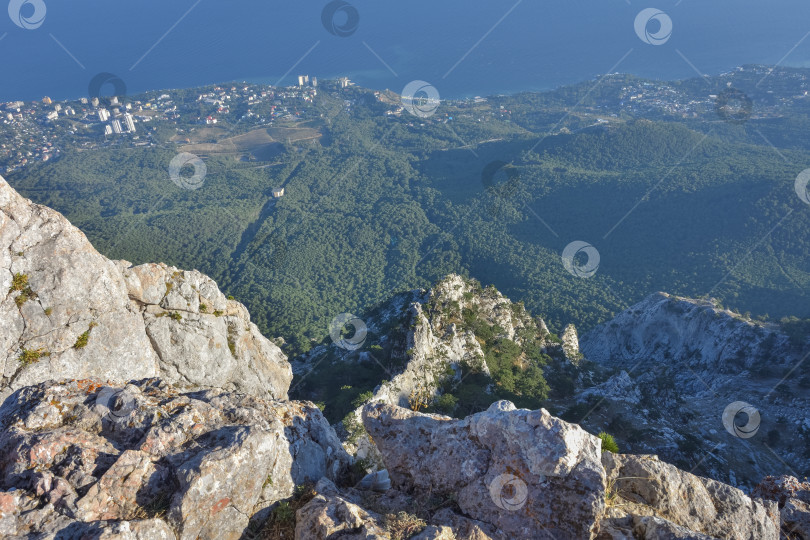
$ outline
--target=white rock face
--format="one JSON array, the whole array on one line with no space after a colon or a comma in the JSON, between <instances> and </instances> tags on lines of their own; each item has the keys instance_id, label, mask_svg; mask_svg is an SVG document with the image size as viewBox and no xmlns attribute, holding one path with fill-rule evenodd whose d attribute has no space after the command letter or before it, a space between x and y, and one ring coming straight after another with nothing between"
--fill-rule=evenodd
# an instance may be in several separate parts
<instances>
[{"instance_id":1,"label":"white rock face","mask_svg":"<svg viewBox=\"0 0 810 540\"><path fill-rule=\"evenodd\" d=\"M3 369L0 385L0 400L21 387L49 380L95 378L117 382L160 376L176 384L227 389L265 397L286 398L292 374L283 352L260 334L243 305L226 299L211 279L195 271L181 271L164 265L150 264L132 268L125 261L112 262L97 252L82 233L57 212L24 199L0 177L0 331L0 359Z\"/></svg>"},{"instance_id":2,"label":"white rock face","mask_svg":"<svg viewBox=\"0 0 810 540\"><path fill-rule=\"evenodd\" d=\"M620 364L628 361L633 362L643 358L662 361L668 352L670 361L688 360L692 366L715 369L737 364L738 357L744 359L748 368L757 357L765 354L764 347L769 347L768 354L772 351L785 351L788 347L788 337L775 331L774 325L743 321L730 312L717 309L711 302L677 297L662 293L650 296L618 315L609 323L601 325L584 336L581 341L582 351L589 360L601 363Z\"/></svg>"},{"instance_id":3,"label":"white rock face","mask_svg":"<svg viewBox=\"0 0 810 540\"><path fill-rule=\"evenodd\" d=\"M471 330L461 330L457 324L465 309L474 309L488 325L500 327L500 336L520 342L519 332L529 327L535 332L539 329L549 333L543 321L532 319L525 310L520 309L498 291L489 288L476 290L471 282L458 275L451 274L435 286L425 297L423 301L411 303L410 318L412 329L408 336L409 363L405 369L379 388L371 402L409 407L413 399L430 399L436 396L438 386L444 377L458 377L461 366L474 367L489 376L482 347Z\"/></svg>"},{"instance_id":4,"label":"white rock face","mask_svg":"<svg viewBox=\"0 0 810 540\"><path fill-rule=\"evenodd\" d=\"M454 323L442 328L436 321L426 318L422 304L414 303L411 307L411 319L415 325L408 337L410 356L406 369L391 380L380 387L372 401L381 402L407 407L415 399L433 399L441 380L449 375L453 376L460 365L475 365L484 373L489 374L482 348L471 331L463 332L459 331Z\"/></svg>"},{"instance_id":5,"label":"white rock face","mask_svg":"<svg viewBox=\"0 0 810 540\"><path fill-rule=\"evenodd\" d=\"M131 299L140 309L148 336L159 360L162 378L175 385L211 387L263 396L269 395L276 398L286 398L292 375L285 356L277 346L262 336L255 324L251 323L248 311L241 303L228 299L221 293L213 280L197 271L183 271L161 264L146 264L136 267L123 269Z\"/></svg>"},{"instance_id":6,"label":"white rock face","mask_svg":"<svg viewBox=\"0 0 810 540\"><path fill-rule=\"evenodd\" d=\"M118 381L157 376L160 370L157 356L149 343L140 313L129 301L126 284L116 264L99 254L82 233L57 212L24 199L0 177L0 344L3 366L0 398L4 398L13 390L49 379L79 379L92 375ZM24 291L11 291L14 274L27 277L28 300L24 302L20 298ZM91 323L96 323L84 348L73 348L79 336L88 330ZM19 361L24 350L39 354L39 360L25 365Z\"/></svg>"},{"instance_id":7,"label":"white rock face","mask_svg":"<svg viewBox=\"0 0 810 540\"><path fill-rule=\"evenodd\" d=\"M573 364L578 365L581 357L578 335L576 328L573 324L569 324L565 328L561 336L563 350L567 359Z\"/></svg>"}]
</instances>

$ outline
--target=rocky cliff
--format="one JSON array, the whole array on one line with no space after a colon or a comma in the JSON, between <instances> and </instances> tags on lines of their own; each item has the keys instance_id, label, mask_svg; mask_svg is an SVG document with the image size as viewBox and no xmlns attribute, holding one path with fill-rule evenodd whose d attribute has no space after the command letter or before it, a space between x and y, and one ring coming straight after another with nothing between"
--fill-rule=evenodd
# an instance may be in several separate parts
<instances>
[{"instance_id":1,"label":"rocky cliff","mask_svg":"<svg viewBox=\"0 0 810 540\"><path fill-rule=\"evenodd\" d=\"M285 398L293 375L282 351L258 332L243 304L225 298L212 280L196 271L183 271L157 263L133 267L125 261L110 261L97 252L82 233L57 212L24 199L0 177L0 361L4 367L0 381L0 399L9 395L13 390L50 379L76 379L90 376L116 382L159 376L174 384L218 388L277 398Z\"/></svg>"}]
</instances>

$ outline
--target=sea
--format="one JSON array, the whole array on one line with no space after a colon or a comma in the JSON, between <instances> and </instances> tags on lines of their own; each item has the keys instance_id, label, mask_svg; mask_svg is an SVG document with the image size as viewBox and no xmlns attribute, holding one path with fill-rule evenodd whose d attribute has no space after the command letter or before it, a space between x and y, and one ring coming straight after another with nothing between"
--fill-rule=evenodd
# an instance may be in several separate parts
<instances>
[{"instance_id":1,"label":"sea","mask_svg":"<svg viewBox=\"0 0 810 540\"><path fill-rule=\"evenodd\" d=\"M7 15L0 9L0 101L77 98L88 95L91 81L101 73L113 74L131 94L149 90L183 88L228 81L246 81L285 85L295 84L299 74L324 79L347 77L360 86L401 92L410 82L423 81L434 88L441 98L459 98L548 89L588 80L610 71L668 80L720 73L748 63L810 67L810 1L797 0L442 0L395 2L387 0L138 0L10 0Z\"/></svg>"}]
</instances>

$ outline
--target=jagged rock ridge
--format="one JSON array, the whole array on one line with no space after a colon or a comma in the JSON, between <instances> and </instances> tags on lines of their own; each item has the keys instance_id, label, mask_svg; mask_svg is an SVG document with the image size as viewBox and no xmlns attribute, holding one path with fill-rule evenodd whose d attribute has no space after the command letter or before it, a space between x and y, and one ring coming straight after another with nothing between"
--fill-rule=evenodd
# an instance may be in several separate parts
<instances>
[{"instance_id":1,"label":"jagged rock ridge","mask_svg":"<svg viewBox=\"0 0 810 540\"><path fill-rule=\"evenodd\" d=\"M587 359L615 374L602 384L579 392L578 398L587 410L596 402L600 407L586 420L593 429L607 429L635 452L654 452L687 469L697 466L707 476L750 489L764 476L775 471L810 473L810 387L806 362L807 345L789 337L778 324L750 320L721 308L710 300L695 300L658 292L582 336L581 349ZM742 437L730 433L723 422L724 410L736 401L750 404L759 414L752 432Z\"/></svg>"}]
</instances>

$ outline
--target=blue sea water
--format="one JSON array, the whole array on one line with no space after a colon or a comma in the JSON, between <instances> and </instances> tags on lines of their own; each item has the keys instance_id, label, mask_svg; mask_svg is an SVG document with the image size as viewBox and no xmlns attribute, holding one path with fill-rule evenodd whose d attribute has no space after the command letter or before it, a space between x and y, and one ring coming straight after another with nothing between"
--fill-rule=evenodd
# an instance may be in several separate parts
<instances>
[{"instance_id":1,"label":"blue sea water","mask_svg":"<svg viewBox=\"0 0 810 540\"><path fill-rule=\"evenodd\" d=\"M400 91L410 80L428 80L446 98L546 89L586 80L611 70L664 79L692 77L697 71L713 74L747 63L810 66L810 3L805 0L508 0L416 0L409 2L350 0L339 5L326 1L228 0L144 0L137 2L89 0L10 0L9 16L0 9L0 100L79 97L87 94L88 83L98 72L112 72L125 81L129 92L189 86L232 80L293 84L298 73L327 78L347 76L362 86ZM672 20L672 37L662 45L645 44L634 31L634 21L640 10L652 7L661 10ZM22 29L11 19L20 15L35 26L41 12L46 15L36 29ZM322 14L329 4L336 10L327 30Z\"/></svg>"}]
</instances>

